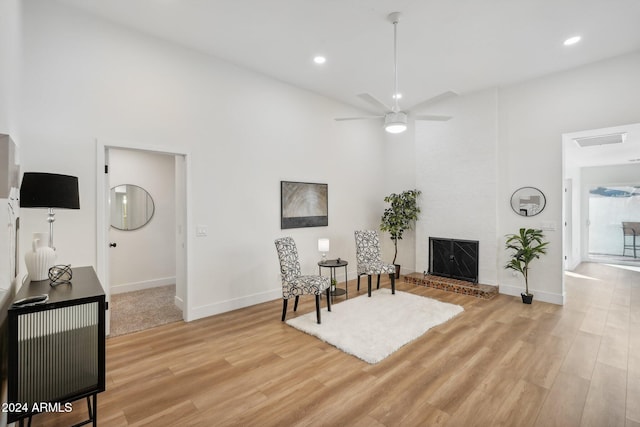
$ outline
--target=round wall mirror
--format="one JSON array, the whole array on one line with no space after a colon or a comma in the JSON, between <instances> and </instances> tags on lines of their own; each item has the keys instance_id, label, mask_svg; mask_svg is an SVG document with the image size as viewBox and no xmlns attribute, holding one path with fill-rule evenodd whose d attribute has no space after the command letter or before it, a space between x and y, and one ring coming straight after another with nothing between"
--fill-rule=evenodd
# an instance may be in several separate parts
<instances>
[{"instance_id":1,"label":"round wall mirror","mask_svg":"<svg viewBox=\"0 0 640 427\"><path fill-rule=\"evenodd\" d=\"M543 193L539 189L532 187L522 187L514 192L511 198L511 207L516 213L522 216L534 216L542 212L546 204L546 199Z\"/></svg>"},{"instance_id":2,"label":"round wall mirror","mask_svg":"<svg viewBox=\"0 0 640 427\"><path fill-rule=\"evenodd\" d=\"M124 184L111 188L111 226L117 229L129 231L139 229L148 223L154 215L155 208L153 200L149 193L144 189L138 186L130 184Z\"/></svg>"}]
</instances>

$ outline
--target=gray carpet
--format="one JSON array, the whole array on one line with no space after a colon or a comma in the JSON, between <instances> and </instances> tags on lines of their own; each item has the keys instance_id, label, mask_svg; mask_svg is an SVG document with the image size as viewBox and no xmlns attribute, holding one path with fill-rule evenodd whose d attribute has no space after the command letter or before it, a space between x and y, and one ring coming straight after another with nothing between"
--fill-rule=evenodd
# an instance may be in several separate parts
<instances>
[{"instance_id":1,"label":"gray carpet","mask_svg":"<svg viewBox=\"0 0 640 427\"><path fill-rule=\"evenodd\" d=\"M173 322L183 320L182 312L174 305L175 285L159 287L125 293L111 295L110 309L111 313L110 336L113 337L151 328Z\"/></svg>"}]
</instances>

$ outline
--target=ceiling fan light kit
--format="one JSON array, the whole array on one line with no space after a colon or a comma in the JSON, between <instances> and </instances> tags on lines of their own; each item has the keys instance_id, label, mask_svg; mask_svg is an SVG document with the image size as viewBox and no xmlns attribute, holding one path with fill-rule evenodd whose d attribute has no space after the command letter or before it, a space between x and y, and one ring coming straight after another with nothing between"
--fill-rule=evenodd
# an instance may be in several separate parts
<instances>
[{"instance_id":1,"label":"ceiling fan light kit","mask_svg":"<svg viewBox=\"0 0 640 427\"><path fill-rule=\"evenodd\" d=\"M394 134L400 133L404 132L407 128L407 113L401 112L390 112L385 115L385 120L384 127L387 132Z\"/></svg>"},{"instance_id":2,"label":"ceiling fan light kit","mask_svg":"<svg viewBox=\"0 0 640 427\"><path fill-rule=\"evenodd\" d=\"M390 108L371 94L365 93L358 95L359 98L384 112L376 116L369 116L338 118L334 119L337 121L375 119L384 118L384 129L389 133L395 134L404 132L407 128L409 110L400 110L398 99L402 98L398 89L397 26L400 19L400 12L393 12L386 17L394 25L394 94L392 97L394 101L393 107ZM421 108L426 106L457 95L454 91L448 91L417 104L415 107ZM449 120L451 117L447 116L425 115L413 115L414 120L443 121Z\"/></svg>"}]
</instances>

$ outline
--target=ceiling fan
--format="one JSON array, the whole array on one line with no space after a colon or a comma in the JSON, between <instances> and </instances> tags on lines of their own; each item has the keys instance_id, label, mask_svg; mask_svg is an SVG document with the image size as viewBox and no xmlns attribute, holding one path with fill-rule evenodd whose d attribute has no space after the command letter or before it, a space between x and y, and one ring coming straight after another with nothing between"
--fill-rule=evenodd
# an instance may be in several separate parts
<instances>
[{"instance_id":1,"label":"ceiling fan","mask_svg":"<svg viewBox=\"0 0 640 427\"><path fill-rule=\"evenodd\" d=\"M381 111L380 115L355 117L336 118L335 121L361 120L372 119L384 119L384 127L387 132L392 133L401 133L407 129L407 121L410 110L401 110L399 106L398 77L397 44L397 27L400 17L400 12L394 12L388 15L388 20L394 25L394 103L393 107L389 107L381 101L372 95L367 93L359 94L358 97L367 102ZM457 93L452 91L447 91L422 102L412 107L413 110L422 108L426 106L457 95ZM450 116L430 115L414 115L413 118L417 120L440 121L446 121L452 118Z\"/></svg>"}]
</instances>

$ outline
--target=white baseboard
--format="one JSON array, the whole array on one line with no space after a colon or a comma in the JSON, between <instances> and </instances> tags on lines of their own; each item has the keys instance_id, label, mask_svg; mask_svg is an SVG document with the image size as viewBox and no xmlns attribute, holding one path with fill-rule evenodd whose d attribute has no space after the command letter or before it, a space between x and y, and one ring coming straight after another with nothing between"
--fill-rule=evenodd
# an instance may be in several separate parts
<instances>
[{"instance_id":1,"label":"white baseboard","mask_svg":"<svg viewBox=\"0 0 640 427\"><path fill-rule=\"evenodd\" d=\"M565 270L572 271L576 269L577 267L582 261L581 259L577 259L579 260L572 261L568 266L568 268L565 268Z\"/></svg>"},{"instance_id":2,"label":"white baseboard","mask_svg":"<svg viewBox=\"0 0 640 427\"><path fill-rule=\"evenodd\" d=\"M116 294L146 289L163 286L171 285L176 283L176 279L174 275L174 277L155 279L145 281L121 284L111 286L110 291L111 294Z\"/></svg>"},{"instance_id":3,"label":"white baseboard","mask_svg":"<svg viewBox=\"0 0 640 427\"><path fill-rule=\"evenodd\" d=\"M174 298L174 303L178 309L179 309L184 312L184 301L176 295Z\"/></svg>"},{"instance_id":4,"label":"white baseboard","mask_svg":"<svg viewBox=\"0 0 640 427\"><path fill-rule=\"evenodd\" d=\"M535 290L530 288L530 292L534 295L534 300L560 305L564 305L565 300L565 296L563 295ZM517 287L506 285L501 284L499 287L499 293L519 297L524 290L522 287Z\"/></svg>"},{"instance_id":5,"label":"white baseboard","mask_svg":"<svg viewBox=\"0 0 640 427\"><path fill-rule=\"evenodd\" d=\"M278 299L282 299L282 287L277 287L279 288L268 291L239 298L232 299L211 304L195 307L189 312L186 320L191 321L234 310ZM273 315L278 319L281 314L280 309Z\"/></svg>"},{"instance_id":6,"label":"white baseboard","mask_svg":"<svg viewBox=\"0 0 640 427\"><path fill-rule=\"evenodd\" d=\"M194 307L186 317L186 321L191 321L234 310L282 298L282 287L260 293L201 306ZM338 287L344 288L345 275L343 266L336 268L336 278L339 282ZM357 279L357 272L347 270L347 279L352 280ZM323 276L329 276L329 269L323 268ZM278 316L282 313L278 312L275 316ZM366 277L365 279L365 287L366 285Z\"/></svg>"}]
</instances>

